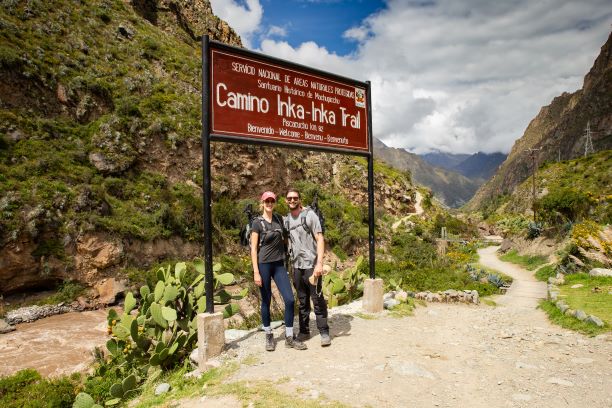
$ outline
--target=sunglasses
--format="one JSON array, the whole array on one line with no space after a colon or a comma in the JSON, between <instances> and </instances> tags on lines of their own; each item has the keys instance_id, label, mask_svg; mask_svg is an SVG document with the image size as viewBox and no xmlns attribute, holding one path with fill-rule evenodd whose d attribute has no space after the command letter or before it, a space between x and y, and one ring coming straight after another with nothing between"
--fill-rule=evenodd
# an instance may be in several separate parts
<instances>
[{"instance_id":1,"label":"sunglasses","mask_svg":"<svg viewBox=\"0 0 612 408\"><path fill-rule=\"evenodd\" d=\"M299 197L286 197L287 201L298 201L299 199Z\"/></svg>"},{"instance_id":2,"label":"sunglasses","mask_svg":"<svg viewBox=\"0 0 612 408\"><path fill-rule=\"evenodd\" d=\"M268 203L274 203L277 201L273 199L267 199L263 202Z\"/></svg>"}]
</instances>

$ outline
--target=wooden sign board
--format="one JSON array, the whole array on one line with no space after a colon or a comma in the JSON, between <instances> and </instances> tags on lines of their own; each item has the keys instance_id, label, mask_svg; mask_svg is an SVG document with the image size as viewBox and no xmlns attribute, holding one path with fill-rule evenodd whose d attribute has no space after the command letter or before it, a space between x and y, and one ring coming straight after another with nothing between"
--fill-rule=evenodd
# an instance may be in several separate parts
<instances>
[{"instance_id":1,"label":"wooden sign board","mask_svg":"<svg viewBox=\"0 0 612 408\"><path fill-rule=\"evenodd\" d=\"M209 107L211 136L232 139L243 139L273 144L295 144L310 148L368 153L370 148L368 134L367 84L354 81L243 50L234 49L211 42L209 49L210 72Z\"/></svg>"}]
</instances>

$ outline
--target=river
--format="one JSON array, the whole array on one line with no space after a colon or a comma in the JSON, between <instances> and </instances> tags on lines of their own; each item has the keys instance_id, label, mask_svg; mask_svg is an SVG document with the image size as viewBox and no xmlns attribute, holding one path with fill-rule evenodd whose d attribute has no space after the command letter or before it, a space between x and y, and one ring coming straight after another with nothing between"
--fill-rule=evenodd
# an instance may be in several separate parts
<instances>
[{"instance_id":1,"label":"river","mask_svg":"<svg viewBox=\"0 0 612 408\"><path fill-rule=\"evenodd\" d=\"M0 336L0 376L11 375L22 369L29 368L34 368L44 376L56 377L76 372L86 372L93 359L93 350L95 346L103 346L109 338L106 329L106 309L82 312L75 312L52 316L30 323L23 323L16 326L17 330Z\"/></svg>"}]
</instances>

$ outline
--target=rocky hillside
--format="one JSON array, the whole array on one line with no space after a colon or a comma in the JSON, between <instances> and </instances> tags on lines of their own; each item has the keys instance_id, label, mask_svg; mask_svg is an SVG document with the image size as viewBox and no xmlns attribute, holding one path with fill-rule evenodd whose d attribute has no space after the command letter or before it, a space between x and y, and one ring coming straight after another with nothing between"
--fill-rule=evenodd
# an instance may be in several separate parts
<instances>
[{"instance_id":1,"label":"rocky hillside","mask_svg":"<svg viewBox=\"0 0 612 408\"><path fill-rule=\"evenodd\" d=\"M543 107L527 128L523 136L516 141L508 157L491 180L481 187L467 206L468 211L482 209L501 196L509 194L523 181L532 174L533 168L532 160L529 150L534 148L537 163L541 165L545 162L562 161L573 159L583 156L585 152L585 130L590 123L594 151L599 152L612 149L612 33L585 78L583 88L573 93L565 93L553 99L550 105Z\"/></svg>"},{"instance_id":2,"label":"rocky hillside","mask_svg":"<svg viewBox=\"0 0 612 408\"><path fill-rule=\"evenodd\" d=\"M51 287L69 278L88 284L128 268L142 268L165 259L187 259L201 254L203 235L202 222L200 116L200 38L204 34L233 45L240 45L240 39L228 25L213 15L207 0L131 0L93 0L85 2L60 1L1 2L0 13L0 294ZM301 187L309 198L319 189L322 205L328 212L328 246L348 255L367 247L367 176L364 159L290 150L215 143L212 148L214 242L217 254L236 252L236 233L244 221L243 206L267 188L281 192L293 183ZM379 164L375 179L377 214L413 212L414 189L408 175Z\"/></svg>"},{"instance_id":3,"label":"rocky hillside","mask_svg":"<svg viewBox=\"0 0 612 408\"><path fill-rule=\"evenodd\" d=\"M405 171L409 171L414 182L430 188L438 200L449 207L459 207L466 203L474 194L477 190L482 181L479 182L468 178L456 172L433 166L417 155L410 153L403 149L391 148L385 145L382 141L375 139L374 144L375 157L398 169Z\"/></svg>"}]
</instances>

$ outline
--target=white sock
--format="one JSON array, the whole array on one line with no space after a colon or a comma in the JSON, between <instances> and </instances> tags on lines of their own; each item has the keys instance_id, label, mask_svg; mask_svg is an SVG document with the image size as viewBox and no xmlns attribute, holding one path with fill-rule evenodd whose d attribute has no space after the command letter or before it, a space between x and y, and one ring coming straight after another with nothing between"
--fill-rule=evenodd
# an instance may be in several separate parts
<instances>
[{"instance_id":1,"label":"white sock","mask_svg":"<svg viewBox=\"0 0 612 408\"><path fill-rule=\"evenodd\" d=\"M271 334L272 332L271 326L264 326L263 328L266 334Z\"/></svg>"},{"instance_id":2,"label":"white sock","mask_svg":"<svg viewBox=\"0 0 612 408\"><path fill-rule=\"evenodd\" d=\"M286 327L286 337L293 337L293 327Z\"/></svg>"}]
</instances>

